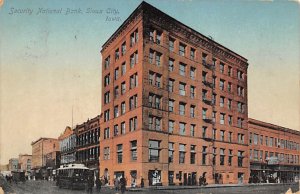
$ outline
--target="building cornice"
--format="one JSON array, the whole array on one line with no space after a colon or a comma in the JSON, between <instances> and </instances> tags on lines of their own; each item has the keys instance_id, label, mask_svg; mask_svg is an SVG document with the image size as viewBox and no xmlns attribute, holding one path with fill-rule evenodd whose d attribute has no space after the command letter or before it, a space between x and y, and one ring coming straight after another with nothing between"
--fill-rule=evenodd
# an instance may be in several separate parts
<instances>
[{"instance_id":1,"label":"building cornice","mask_svg":"<svg viewBox=\"0 0 300 194\"><path fill-rule=\"evenodd\" d=\"M262 127L264 127L278 131L286 132L289 133L293 134L298 135L300 136L300 131L295 130L293 129L287 128L280 126L265 122L250 118L248 118L248 124L251 124L256 125ZM249 128L251 128L250 126Z\"/></svg>"}]
</instances>

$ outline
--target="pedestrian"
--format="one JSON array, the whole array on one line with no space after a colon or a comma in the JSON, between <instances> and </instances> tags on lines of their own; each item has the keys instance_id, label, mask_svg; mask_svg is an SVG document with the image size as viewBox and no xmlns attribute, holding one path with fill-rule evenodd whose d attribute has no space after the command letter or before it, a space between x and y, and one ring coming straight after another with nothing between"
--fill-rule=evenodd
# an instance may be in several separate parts
<instances>
[{"instance_id":1,"label":"pedestrian","mask_svg":"<svg viewBox=\"0 0 300 194\"><path fill-rule=\"evenodd\" d=\"M88 176L87 181L87 193L91 194L93 191L94 182L92 177L90 176Z\"/></svg>"},{"instance_id":2,"label":"pedestrian","mask_svg":"<svg viewBox=\"0 0 300 194\"><path fill-rule=\"evenodd\" d=\"M141 178L141 188L145 187L144 186L144 180L145 179Z\"/></svg>"},{"instance_id":3,"label":"pedestrian","mask_svg":"<svg viewBox=\"0 0 300 194\"><path fill-rule=\"evenodd\" d=\"M120 190L119 189L119 179L117 176L114 180L114 186L116 191Z\"/></svg>"},{"instance_id":4,"label":"pedestrian","mask_svg":"<svg viewBox=\"0 0 300 194\"><path fill-rule=\"evenodd\" d=\"M123 176L120 180L121 193L124 194L126 190L126 180Z\"/></svg>"},{"instance_id":5,"label":"pedestrian","mask_svg":"<svg viewBox=\"0 0 300 194\"><path fill-rule=\"evenodd\" d=\"M96 180L96 184L97 192L100 192L101 190L101 188L102 184L100 179L99 176Z\"/></svg>"}]
</instances>

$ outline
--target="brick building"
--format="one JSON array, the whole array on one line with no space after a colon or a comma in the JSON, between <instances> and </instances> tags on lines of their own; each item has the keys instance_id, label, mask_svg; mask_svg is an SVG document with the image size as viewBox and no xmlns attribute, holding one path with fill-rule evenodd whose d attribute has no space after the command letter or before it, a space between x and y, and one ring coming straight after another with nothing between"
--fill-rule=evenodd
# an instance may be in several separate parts
<instances>
[{"instance_id":1,"label":"brick building","mask_svg":"<svg viewBox=\"0 0 300 194\"><path fill-rule=\"evenodd\" d=\"M76 163L81 163L88 167L88 168L96 170L95 171L96 175L98 175L99 163L99 143L100 127L99 123L100 115L97 116L91 119L89 119L85 122L76 126L74 130L76 135Z\"/></svg>"},{"instance_id":2,"label":"brick building","mask_svg":"<svg viewBox=\"0 0 300 194\"><path fill-rule=\"evenodd\" d=\"M32 169L39 169L43 167L46 167L47 159L49 163L49 159L51 153L51 159L53 154L56 156L56 152L60 151L59 150L59 144L58 139L52 138L45 138L43 137L31 143L32 147Z\"/></svg>"},{"instance_id":3,"label":"brick building","mask_svg":"<svg viewBox=\"0 0 300 194\"><path fill-rule=\"evenodd\" d=\"M27 175L31 173L31 169L32 155L26 154L19 154L19 169Z\"/></svg>"},{"instance_id":4,"label":"brick building","mask_svg":"<svg viewBox=\"0 0 300 194\"><path fill-rule=\"evenodd\" d=\"M300 176L300 162L299 158L300 154L300 132L298 131L286 128L272 124L252 119L249 119L248 123L249 131L249 139L250 161L250 167L251 173L249 182L291 182L297 180Z\"/></svg>"},{"instance_id":5,"label":"brick building","mask_svg":"<svg viewBox=\"0 0 300 194\"><path fill-rule=\"evenodd\" d=\"M146 186L175 184L192 185L197 184L200 176L205 175L208 183L247 183L249 176L248 140L247 80L248 60L162 12L149 4L142 2L109 39L104 44L102 48L102 103L103 119L101 119L100 153L100 174L111 184L114 177L125 176L128 180L128 184L139 184L143 177Z\"/></svg>"},{"instance_id":6,"label":"brick building","mask_svg":"<svg viewBox=\"0 0 300 194\"><path fill-rule=\"evenodd\" d=\"M66 164L75 162L76 158L76 133L70 128L72 127L67 126L62 134L58 137L59 143L61 162L61 164Z\"/></svg>"}]
</instances>

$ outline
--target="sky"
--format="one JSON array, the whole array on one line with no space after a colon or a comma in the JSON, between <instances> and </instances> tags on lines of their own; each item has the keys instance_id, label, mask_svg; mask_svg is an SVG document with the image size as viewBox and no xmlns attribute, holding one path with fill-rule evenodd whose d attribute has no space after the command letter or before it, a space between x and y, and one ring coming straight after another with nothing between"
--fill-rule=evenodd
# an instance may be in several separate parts
<instances>
[{"instance_id":1,"label":"sky","mask_svg":"<svg viewBox=\"0 0 300 194\"><path fill-rule=\"evenodd\" d=\"M71 0L4 0L4 4L0 8L0 164L8 163L9 158L16 157L21 153L31 154L31 142L36 140L40 137L57 137L64 131L65 127L79 124L101 113L101 58L100 51L103 44L141 2L141 0L116 1L118 0L105 1L91 0L87 1ZM290 128L299 130L299 101L300 90L299 86L300 38L299 3L292 1L245 1L159 0L146 0L151 4L169 15L207 36L212 36L214 40L248 59L249 64L248 73L248 105L249 117ZM76 9L71 13L67 11Z\"/></svg>"}]
</instances>

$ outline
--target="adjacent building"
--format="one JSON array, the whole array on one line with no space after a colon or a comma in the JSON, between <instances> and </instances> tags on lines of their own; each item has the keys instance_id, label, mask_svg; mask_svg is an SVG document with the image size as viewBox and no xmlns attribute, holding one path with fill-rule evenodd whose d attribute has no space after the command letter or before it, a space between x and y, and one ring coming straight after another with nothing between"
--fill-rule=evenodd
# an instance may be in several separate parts
<instances>
[{"instance_id":1,"label":"adjacent building","mask_svg":"<svg viewBox=\"0 0 300 194\"><path fill-rule=\"evenodd\" d=\"M99 155L100 151L99 147L100 125L99 126L100 115L97 116L91 119L89 119L85 122L76 126L74 130L76 135L76 163L81 163L88 167L89 168L95 170L95 173L97 177L99 174Z\"/></svg>"},{"instance_id":2,"label":"adjacent building","mask_svg":"<svg viewBox=\"0 0 300 194\"><path fill-rule=\"evenodd\" d=\"M26 175L29 175L31 172L32 155L26 154L19 154L19 170L23 172L25 172Z\"/></svg>"},{"instance_id":3,"label":"adjacent building","mask_svg":"<svg viewBox=\"0 0 300 194\"><path fill-rule=\"evenodd\" d=\"M8 168L9 166L9 171L18 171L19 167L19 162L18 158L13 158L9 159L9 165Z\"/></svg>"},{"instance_id":4,"label":"adjacent building","mask_svg":"<svg viewBox=\"0 0 300 194\"><path fill-rule=\"evenodd\" d=\"M300 132L295 130L290 129L272 124L260 121L253 119L249 119L248 123L249 129L249 143L250 167L251 173L249 182L257 183L258 182L292 182L297 180L300 176L300 162L299 158L300 154Z\"/></svg>"},{"instance_id":5,"label":"adjacent building","mask_svg":"<svg viewBox=\"0 0 300 194\"><path fill-rule=\"evenodd\" d=\"M60 158L61 156L60 162L61 164L65 164L74 163L76 160L76 133L70 128L72 127L67 126L62 134L58 137L60 153Z\"/></svg>"},{"instance_id":6,"label":"adjacent building","mask_svg":"<svg viewBox=\"0 0 300 194\"><path fill-rule=\"evenodd\" d=\"M59 162L57 158L59 150L59 144L58 140L59 139L42 137L37 140L31 143L32 147L32 169L37 170L38 170L43 167L52 167L59 166Z\"/></svg>"},{"instance_id":7,"label":"adjacent building","mask_svg":"<svg viewBox=\"0 0 300 194\"><path fill-rule=\"evenodd\" d=\"M146 186L157 185L196 185L200 177L205 176L208 183L248 183L249 173L248 130L247 72L248 64L245 58L169 16L149 4L142 2L109 39L104 44L101 51L102 57L102 103L103 119L101 119L100 154L100 176L111 182L114 177L125 176L128 180L128 184L140 184L142 177Z\"/></svg>"}]
</instances>

